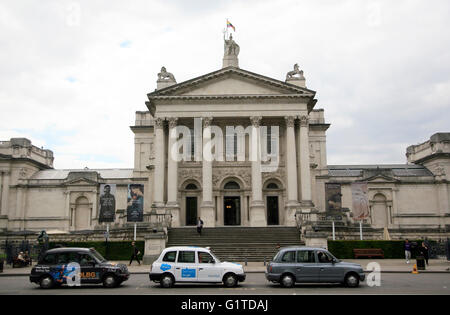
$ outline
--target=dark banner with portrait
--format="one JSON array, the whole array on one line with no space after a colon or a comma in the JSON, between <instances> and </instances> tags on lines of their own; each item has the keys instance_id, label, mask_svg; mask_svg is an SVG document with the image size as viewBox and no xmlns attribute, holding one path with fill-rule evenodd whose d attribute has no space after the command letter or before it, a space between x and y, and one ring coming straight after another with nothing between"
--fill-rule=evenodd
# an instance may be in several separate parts
<instances>
[{"instance_id":1,"label":"dark banner with portrait","mask_svg":"<svg viewBox=\"0 0 450 315\"><path fill-rule=\"evenodd\" d=\"M144 194L144 185L140 184L130 184L128 186L127 209L127 222L143 222L143 216Z\"/></svg>"},{"instance_id":2,"label":"dark banner with portrait","mask_svg":"<svg viewBox=\"0 0 450 315\"><path fill-rule=\"evenodd\" d=\"M99 223L106 222L114 222L115 218L116 204L115 198L116 188L116 184L100 184L99 213Z\"/></svg>"},{"instance_id":3,"label":"dark banner with portrait","mask_svg":"<svg viewBox=\"0 0 450 315\"><path fill-rule=\"evenodd\" d=\"M341 185L332 183L325 184L326 207L326 212L340 212L342 209L342 200Z\"/></svg>"}]
</instances>

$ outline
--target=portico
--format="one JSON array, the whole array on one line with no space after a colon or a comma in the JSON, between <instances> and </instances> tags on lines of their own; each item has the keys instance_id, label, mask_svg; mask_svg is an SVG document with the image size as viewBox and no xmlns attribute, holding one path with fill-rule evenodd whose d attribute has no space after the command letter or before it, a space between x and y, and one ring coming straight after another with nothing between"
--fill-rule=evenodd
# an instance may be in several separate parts
<instances>
[{"instance_id":1,"label":"portico","mask_svg":"<svg viewBox=\"0 0 450 315\"><path fill-rule=\"evenodd\" d=\"M299 77L292 75L284 82L263 76L238 68L237 62L230 65L226 62L223 69L177 84L172 74L166 72L166 79L158 79L158 90L148 94L147 106L154 121L154 139L153 196L152 208L172 213L172 226L192 225L194 215L201 217L206 227L229 225L259 226L278 225L295 226L295 213L302 208L312 208L310 159L309 146L309 116L315 104L315 92L306 88L303 74ZM266 193L267 185L270 181L279 183L270 193L270 199ZM236 191L226 190L227 183L237 184Z\"/></svg>"}]
</instances>

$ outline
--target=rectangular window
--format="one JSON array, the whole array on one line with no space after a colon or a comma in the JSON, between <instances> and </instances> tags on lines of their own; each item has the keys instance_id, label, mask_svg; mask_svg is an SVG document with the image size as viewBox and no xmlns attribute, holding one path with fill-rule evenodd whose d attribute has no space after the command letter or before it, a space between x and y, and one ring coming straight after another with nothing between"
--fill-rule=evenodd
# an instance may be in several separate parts
<instances>
[{"instance_id":1,"label":"rectangular window","mask_svg":"<svg viewBox=\"0 0 450 315\"><path fill-rule=\"evenodd\" d=\"M178 252L174 251L170 251L172 252L167 252L164 257L162 261L167 262L175 262L176 260L176 253Z\"/></svg>"},{"instance_id":2,"label":"rectangular window","mask_svg":"<svg viewBox=\"0 0 450 315\"><path fill-rule=\"evenodd\" d=\"M314 251L297 251L297 262L300 263L315 263L315 260Z\"/></svg>"},{"instance_id":3,"label":"rectangular window","mask_svg":"<svg viewBox=\"0 0 450 315\"><path fill-rule=\"evenodd\" d=\"M79 262L79 258L78 253L60 253L59 255L58 253L57 264L68 264L74 262Z\"/></svg>"},{"instance_id":4,"label":"rectangular window","mask_svg":"<svg viewBox=\"0 0 450 315\"><path fill-rule=\"evenodd\" d=\"M195 252L193 251L181 251L179 252L178 263L195 263Z\"/></svg>"},{"instance_id":5,"label":"rectangular window","mask_svg":"<svg viewBox=\"0 0 450 315\"><path fill-rule=\"evenodd\" d=\"M294 263L295 261L295 256L296 252L294 251L289 251L285 253L284 253L281 260L282 263Z\"/></svg>"},{"instance_id":6,"label":"rectangular window","mask_svg":"<svg viewBox=\"0 0 450 315\"><path fill-rule=\"evenodd\" d=\"M42 264L44 264L51 265L56 264L56 254L47 254L42 260Z\"/></svg>"},{"instance_id":7,"label":"rectangular window","mask_svg":"<svg viewBox=\"0 0 450 315\"><path fill-rule=\"evenodd\" d=\"M204 252L198 252L198 259L199 263L213 263L214 261L213 257L208 253Z\"/></svg>"}]
</instances>

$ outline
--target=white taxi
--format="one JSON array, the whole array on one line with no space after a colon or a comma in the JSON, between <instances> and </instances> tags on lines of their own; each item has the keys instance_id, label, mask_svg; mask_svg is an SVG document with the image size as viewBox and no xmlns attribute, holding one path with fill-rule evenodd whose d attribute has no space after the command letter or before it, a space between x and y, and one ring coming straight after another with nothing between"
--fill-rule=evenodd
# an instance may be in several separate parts
<instances>
[{"instance_id":1,"label":"white taxi","mask_svg":"<svg viewBox=\"0 0 450 315\"><path fill-rule=\"evenodd\" d=\"M152 264L149 275L150 281L159 282L163 288L171 288L176 282L185 283L190 283L194 282L203 283L222 283L227 287L232 287L237 286L238 282L244 282L246 277L242 265L228 262L220 262L218 258L207 248L182 246L184 247L171 247L164 249L157 260Z\"/></svg>"}]
</instances>

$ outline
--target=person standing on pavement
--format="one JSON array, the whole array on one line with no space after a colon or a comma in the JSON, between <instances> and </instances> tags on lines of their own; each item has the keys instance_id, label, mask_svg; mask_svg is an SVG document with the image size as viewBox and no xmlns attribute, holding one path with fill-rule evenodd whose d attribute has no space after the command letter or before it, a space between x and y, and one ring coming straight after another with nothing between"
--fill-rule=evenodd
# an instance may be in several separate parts
<instances>
[{"instance_id":1,"label":"person standing on pavement","mask_svg":"<svg viewBox=\"0 0 450 315\"><path fill-rule=\"evenodd\" d=\"M427 266L428 266L429 254L429 248L425 242L422 242L422 244L420 248L419 247L419 251L424 258Z\"/></svg>"},{"instance_id":2,"label":"person standing on pavement","mask_svg":"<svg viewBox=\"0 0 450 315\"><path fill-rule=\"evenodd\" d=\"M405 241L404 247L405 253L405 255L406 263L409 264L411 257L411 244L407 238Z\"/></svg>"},{"instance_id":3,"label":"person standing on pavement","mask_svg":"<svg viewBox=\"0 0 450 315\"><path fill-rule=\"evenodd\" d=\"M136 260L140 266L140 262L138 256L140 253L140 252L136 246L134 240L131 245L132 245L132 254L129 264L130 267L133 260Z\"/></svg>"},{"instance_id":4,"label":"person standing on pavement","mask_svg":"<svg viewBox=\"0 0 450 315\"><path fill-rule=\"evenodd\" d=\"M203 225L204 224L200 217L198 217L197 222L197 231L199 234L201 236Z\"/></svg>"}]
</instances>

